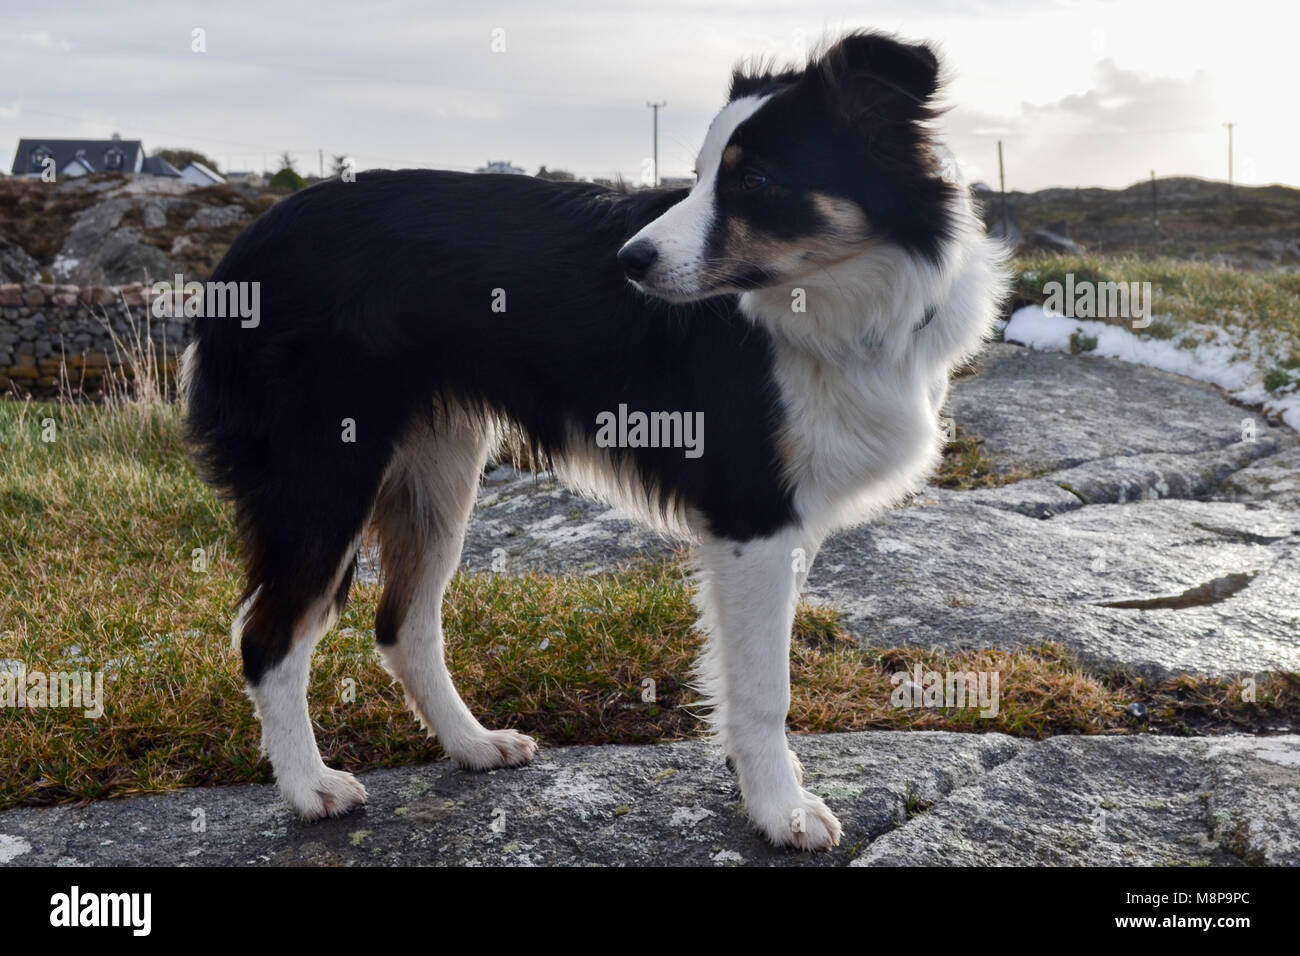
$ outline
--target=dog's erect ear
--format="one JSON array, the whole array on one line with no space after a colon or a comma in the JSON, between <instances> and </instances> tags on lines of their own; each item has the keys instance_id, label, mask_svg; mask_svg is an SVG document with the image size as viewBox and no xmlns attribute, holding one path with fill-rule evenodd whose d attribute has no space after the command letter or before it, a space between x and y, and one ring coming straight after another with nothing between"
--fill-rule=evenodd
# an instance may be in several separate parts
<instances>
[{"instance_id":1,"label":"dog's erect ear","mask_svg":"<svg viewBox=\"0 0 1300 956\"><path fill-rule=\"evenodd\" d=\"M733 71L728 97L728 103L743 97L770 93L800 80L801 74L798 70L777 71L761 61L757 66L752 66L747 69L739 67Z\"/></svg>"},{"instance_id":2,"label":"dog's erect ear","mask_svg":"<svg viewBox=\"0 0 1300 956\"><path fill-rule=\"evenodd\" d=\"M933 51L926 44L909 44L880 33L856 33L844 37L810 66L809 70L851 114L878 111L901 116L918 117L928 114L928 102L938 90L939 62Z\"/></svg>"}]
</instances>

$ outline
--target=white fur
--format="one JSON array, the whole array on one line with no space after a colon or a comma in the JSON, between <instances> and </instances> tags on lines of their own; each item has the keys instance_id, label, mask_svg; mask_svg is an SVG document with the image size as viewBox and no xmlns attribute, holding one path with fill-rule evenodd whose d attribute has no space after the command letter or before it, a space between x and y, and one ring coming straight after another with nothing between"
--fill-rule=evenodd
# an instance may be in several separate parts
<instances>
[{"instance_id":1,"label":"white fur","mask_svg":"<svg viewBox=\"0 0 1300 956\"><path fill-rule=\"evenodd\" d=\"M952 211L959 230L936 266L887 244L873 244L860 255L800 280L808 312L792 313L792 286L778 286L744 294L740 308L772 333L776 356L775 373L788 416L779 441L800 525L766 539L739 545L704 538L698 553L700 626L707 638L697 672L719 742L735 763L749 816L774 844L822 850L839 841L840 825L822 801L801 787L802 769L786 745L784 727L789 704L788 654L794 604L823 537L834 529L865 520L916 489L942 451L938 422L951 367L975 353L991 328L1002 283L1002 248L985 237L963 194ZM931 321L919 330L927 307L937 310ZM802 566L793 560L796 547L804 552Z\"/></svg>"},{"instance_id":2,"label":"white fur","mask_svg":"<svg viewBox=\"0 0 1300 956\"><path fill-rule=\"evenodd\" d=\"M379 648L388 670L401 681L408 703L426 729L437 736L448 755L462 766L479 771L527 763L537 751L534 739L512 730L489 731L476 720L459 695L445 664L441 609L445 590L459 562L465 530L490 442L477 429L467 426L436 436L418 429L399 449L388 478L403 480L425 496L410 520L431 522L431 527L421 529L428 544L418 571L419 581L394 645Z\"/></svg>"},{"instance_id":3,"label":"white fur","mask_svg":"<svg viewBox=\"0 0 1300 956\"><path fill-rule=\"evenodd\" d=\"M748 96L731 101L713 120L697 159L696 169L698 181L687 197L635 234L624 247L642 240L652 241L658 252L657 259L644 281L633 283L643 290L670 301L688 301L706 292L705 267L705 246L716 212L715 196L718 171L724 149L738 126L757 111L767 100L769 96Z\"/></svg>"},{"instance_id":4,"label":"white fur","mask_svg":"<svg viewBox=\"0 0 1300 956\"><path fill-rule=\"evenodd\" d=\"M812 850L827 848L839 842L841 826L820 798L802 788L802 768L786 742L785 723L790 701L789 648L799 580L795 554L815 546L800 528L792 528L765 539L739 543L705 536L697 552L701 626L706 636L706 646L697 668L698 685L712 709L710 720L722 748L734 763L749 818L774 844Z\"/></svg>"},{"instance_id":5,"label":"white fur","mask_svg":"<svg viewBox=\"0 0 1300 956\"><path fill-rule=\"evenodd\" d=\"M365 803L367 796L365 788L352 774L327 767L321 758L312 727L307 697L311 658L316 645L335 622L333 596L346 569L346 561L336 574L333 586L301 620L287 656L264 673L256 685L249 685L248 692L262 725L262 748L272 765L278 787L283 797L304 819L311 820L344 814ZM248 607L247 602L232 627L232 640L238 645ZM347 553L349 562L355 552L355 545Z\"/></svg>"},{"instance_id":6,"label":"white fur","mask_svg":"<svg viewBox=\"0 0 1300 956\"><path fill-rule=\"evenodd\" d=\"M863 521L915 491L936 463L942 446L938 422L951 367L974 355L993 327L1002 281L1002 248L985 236L963 192L952 210L958 233L934 265L887 243L872 244L865 252L792 283L745 293L739 302L744 313L773 333L775 373L788 414L781 438L785 470L802 524L818 539L834 529ZM793 314L791 293L796 286L805 292L807 312ZM919 330L927 307L936 309L933 319Z\"/></svg>"}]
</instances>

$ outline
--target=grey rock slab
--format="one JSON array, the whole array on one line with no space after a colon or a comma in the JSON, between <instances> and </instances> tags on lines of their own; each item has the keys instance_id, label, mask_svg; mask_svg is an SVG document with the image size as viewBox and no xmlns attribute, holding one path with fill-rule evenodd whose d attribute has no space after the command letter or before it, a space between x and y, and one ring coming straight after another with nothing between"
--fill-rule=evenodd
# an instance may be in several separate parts
<instances>
[{"instance_id":1,"label":"grey rock slab","mask_svg":"<svg viewBox=\"0 0 1300 956\"><path fill-rule=\"evenodd\" d=\"M1260 865L1300 865L1300 760L1300 745L1295 737L1234 737L1213 740L1207 744L1207 755L1212 771L1211 783L1206 798L1206 814L1213 839L1245 862Z\"/></svg>"},{"instance_id":2,"label":"grey rock slab","mask_svg":"<svg viewBox=\"0 0 1300 956\"><path fill-rule=\"evenodd\" d=\"M154 198L143 200L139 205L140 211L144 228L149 230L161 228L166 225L166 216L167 206L162 200Z\"/></svg>"},{"instance_id":3,"label":"grey rock slab","mask_svg":"<svg viewBox=\"0 0 1300 956\"><path fill-rule=\"evenodd\" d=\"M518 573L531 571L574 575L599 573L643 561L668 559L679 553L682 547L610 506L567 490L552 477L519 472L507 465L500 465L486 474L467 536L462 563L467 570Z\"/></svg>"},{"instance_id":4,"label":"grey rock slab","mask_svg":"<svg viewBox=\"0 0 1300 956\"><path fill-rule=\"evenodd\" d=\"M241 222L249 218L249 213L241 206L236 203L223 206L201 206L186 222L184 228L188 230L207 230L222 227Z\"/></svg>"},{"instance_id":5,"label":"grey rock slab","mask_svg":"<svg viewBox=\"0 0 1300 956\"><path fill-rule=\"evenodd\" d=\"M809 575L807 598L839 607L845 623L863 642L874 646L991 647L1011 649L1050 641L1067 645L1087 660L1154 673L1242 674L1277 669L1300 671L1300 512L1244 503L1163 500L1085 507L1044 520L985 506L924 499L912 507L893 511L873 523L830 538ZM1252 576L1244 588L1214 604L1166 609L1116 608L1101 605L1174 596L1232 574Z\"/></svg>"},{"instance_id":6,"label":"grey rock slab","mask_svg":"<svg viewBox=\"0 0 1300 956\"><path fill-rule=\"evenodd\" d=\"M1046 478L1029 478L997 487L958 491L937 487L930 487L910 503L922 502L960 506L979 505L1017 513L1032 518L1045 519L1083 507L1084 503L1080 497L1061 487L1058 483Z\"/></svg>"},{"instance_id":7,"label":"grey rock slab","mask_svg":"<svg viewBox=\"0 0 1300 956\"><path fill-rule=\"evenodd\" d=\"M1175 498L1196 499L1221 495L1225 481L1260 458L1272 456L1284 445L1291 447L1297 443L1287 434L1277 436L1260 436L1251 441L1239 441L1215 450L1187 454L1151 453L1096 460L1050 474L1046 479L1079 498L1081 503L1123 503L1142 499Z\"/></svg>"},{"instance_id":8,"label":"grey rock slab","mask_svg":"<svg viewBox=\"0 0 1300 956\"><path fill-rule=\"evenodd\" d=\"M269 785L248 785L201 789L94 803L84 807L22 808L0 813L0 862L15 865L581 865L844 865L861 845L904 822L910 805L939 802L1029 745L1000 734L863 732L790 738L806 769L805 785L828 801L846 828L841 846L828 854L808 855L774 850L752 830L742 812L737 785L712 744L701 740L658 746L613 746L543 749L528 767L482 774L460 771L446 761L364 774L371 801L364 811L309 826L296 819Z\"/></svg>"},{"instance_id":9,"label":"grey rock slab","mask_svg":"<svg viewBox=\"0 0 1300 956\"><path fill-rule=\"evenodd\" d=\"M139 228L120 225L125 215L135 204L135 200L124 195L103 200L79 213L51 268L51 272L58 281L81 285L107 285L142 281L146 278L168 277L181 270L177 264L155 247L144 242Z\"/></svg>"},{"instance_id":10,"label":"grey rock slab","mask_svg":"<svg viewBox=\"0 0 1300 956\"><path fill-rule=\"evenodd\" d=\"M20 246L4 237L0 237L0 282L7 283L13 282L17 283L38 281L41 272L39 263Z\"/></svg>"},{"instance_id":11,"label":"grey rock slab","mask_svg":"<svg viewBox=\"0 0 1300 956\"><path fill-rule=\"evenodd\" d=\"M82 807L22 808L0 813L0 865L692 865L707 866L1031 864L1222 865L1300 863L1300 738L1060 737L1037 743L991 734L880 731L791 737L807 771L805 786L822 796L845 825L840 847L822 855L773 850L747 825L735 783L712 745L704 741L642 747L615 746L544 749L528 768L473 775L441 762L365 774L371 801L363 811L318 824L302 824L265 784L211 788L101 802Z\"/></svg>"},{"instance_id":12,"label":"grey rock slab","mask_svg":"<svg viewBox=\"0 0 1300 956\"><path fill-rule=\"evenodd\" d=\"M1057 737L1023 748L1016 758L998 765L973 785L958 790L936 806L877 839L854 860L852 866L895 865L1300 865L1300 737L1237 738L1170 738L1134 737Z\"/></svg>"},{"instance_id":13,"label":"grey rock slab","mask_svg":"<svg viewBox=\"0 0 1300 956\"><path fill-rule=\"evenodd\" d=\"M1225 480L1222 494L1236 500L1268 501L1280 506L1300 510L1300 443L1286 443L1284 447L1276 453L1257 459Z\"/></svg>"},{"instance_id":14,"label":"grey rock slab","mask_svg":"<svg viewBox=\"0 0 1300 956\"><path fill-rule=\"evenodd\" d=\"M1156 452L1179 454L1216 449L1242 440L1242 419L1254 419L1258 433L1267 427L1259 414L1231 403L1218 388L1180 376L1103 357L1038 351L1006 344L993 344L978 359L978 373L955 383L949 402L950 415L969 432L984 438L983 449L1000 471L1022 466L1035 470L1059 470L1093 460Z\"/></svg>"}]
</instances>

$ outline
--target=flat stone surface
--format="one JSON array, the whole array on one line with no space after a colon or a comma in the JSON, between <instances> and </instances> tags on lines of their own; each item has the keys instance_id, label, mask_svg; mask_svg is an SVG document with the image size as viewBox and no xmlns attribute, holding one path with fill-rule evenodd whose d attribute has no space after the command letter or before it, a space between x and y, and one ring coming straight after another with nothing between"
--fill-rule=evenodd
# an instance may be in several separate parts
<instances>
[{"instance_id":1,"label":"flat stone surface","mask_svg":"<svg viewBox=\"0 0 1300 956\"><path fill-rule=\"evenodd\" d=\"M1065 644L1090 661L1152 673L1238 674L1300 669L1300 512L1248 504L1170 500L1087 506L1044 520L981 505L964 504L959 500L898 509L869 525L829 540L810 574L807 598L839 607L847 627L868 645L891 646L1015 648L1050 641ZM1254 575L1242 591L1207 606L1148 610L1102 606L1118 602L1173 596L1230 574Z\"/></svg>"},{"instance_id":2,"label":"flat stone surface","mask_svg":"<svg viewBox=\"0 0 1300 956\"><path fill-rule=\"evenodd\" d=\"M1214 386L1169 373L1096 356L1040 351L999 343L988 348L979 360L979 374L955 382L950 399L951 413L958 423L985 440L984 450L1003 470L1018 466L1055 471L1096 460L1154 452L1184 454L1219 448L1241 440L1243 419L1254 419L1258 435L1273 431L1259 413L1232 403Z\"/></svg>"},{"instance_id":3,"label":"flat stone surface","mask_svg":"<svg viewBox=\"0 0 1300 956\"><path fill-rule=\"evenodd\" d=\"M1020 741L1003 735L881 731L791 738L807 770L805 785L825 799L844 824L844 838L833 852L813 855L773 850L747 826L734 780L711 745L702 741L647 747L610 746L545 749L530 767L486 774L463 773L447 762L364 774L371 800L364 811L311 826L298 821L267 785L234 786L47 809L24 808L0 813L0 863L12 865L716 865L923 865L1104 863L1201 865L1300 864L1300 738L1057 738L1043 742Z\"/></svg>"},{"instance_id":4,"label":"flat stone surface","mask_svg":"<svg viewBox=\"0 0 1300 956\"><path fill-rule=\"evenodd\" d=\"M1058 737L1023 748L1018 757L993 769L972 786L959 789L936 807L872 842L850 865L942 865L957 862L976 865L1300 865L1300 737L1189 739L1137 737Z\"/></svg>"},{"instance_id":5,"label":"flat stone surface","mask_svg":"<svg viewBox=\"0 0 1300 956\"><path fill-rule=\"evenodd\" d=\"M614 508L566 489L549 476L520 473L509 466L500 466L485 476L467 535L461 565L475 571L504 570L507 574L529 571L568 574L594 574L651 560L666 560L683 551L683 543L670 541Z\"/></svg>"}]
</instances>

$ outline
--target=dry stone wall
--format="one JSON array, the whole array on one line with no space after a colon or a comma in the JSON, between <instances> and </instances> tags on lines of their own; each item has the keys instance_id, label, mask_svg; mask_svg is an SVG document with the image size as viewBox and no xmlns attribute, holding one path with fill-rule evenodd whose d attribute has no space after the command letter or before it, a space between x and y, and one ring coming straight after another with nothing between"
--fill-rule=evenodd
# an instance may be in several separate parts
<instances>
[{"instance_id":1,"label":"dry stone wall","mask_svg":"<svg viewBox=\"0 0 1300 956\"><path fill-rule=\"evenodd\" d=\"M142 285L84 287L43 283L0 284L0 394L11 391L42 395L57 391L64 366L71 388L98 391L109 368L124 367L124 347L134 349L137 343L150 343L160 365L174 373L176 360L193 331L194 318L152 316L150 287Z\"/></svg>"}]
</instances>

